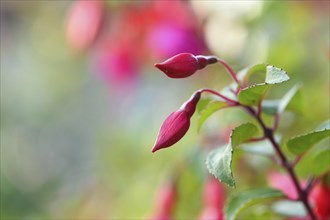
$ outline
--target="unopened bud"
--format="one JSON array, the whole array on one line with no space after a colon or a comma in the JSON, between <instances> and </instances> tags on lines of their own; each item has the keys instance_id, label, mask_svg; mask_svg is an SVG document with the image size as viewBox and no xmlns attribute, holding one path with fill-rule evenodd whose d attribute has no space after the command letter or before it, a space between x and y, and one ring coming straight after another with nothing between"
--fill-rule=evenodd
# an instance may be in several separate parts
<instances>
[{"instance_id":1,"label":"unopened bud","mask_svg":"<svg viewBox=\"0 0 330 220\"><path fill-rule=\"evenodd\" d=\"M182 105L180 109L172 113L166 118L161 127L158 134L157 139L151 151L154 152L160 149L169 147L176 143L185 135L188 130L190 126L190 119L195 111L196 107L202 93L198 91L194 93L190 99Z\"/></svg>"},{"instance_id":2,"label":"unopened bud","mask_svg":"<svg viewBox=\"0 0 330 220\"><path fill-rule=\"evenodd\" d=\"M201 56L201 55L196 56L192 54L188 53L181 53L163 62L164 63L155 64L155 68L156 67L166 74L168 77L173 78L185 78L190 76L196 72L198 70L203 68L208 64L214 63L214 57Z\"/></svg>"}]
</instances>

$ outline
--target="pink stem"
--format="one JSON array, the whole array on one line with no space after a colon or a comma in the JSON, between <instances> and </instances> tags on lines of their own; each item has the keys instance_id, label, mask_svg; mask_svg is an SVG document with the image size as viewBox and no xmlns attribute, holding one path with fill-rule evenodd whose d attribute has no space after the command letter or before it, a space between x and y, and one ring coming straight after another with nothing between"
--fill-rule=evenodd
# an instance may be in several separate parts
<instances>
[{"instance_id":1,"label":"pink stem","mask_svg":"<svg viewBox=\"0 0 330 220\"><path fill-rule=\"evenodd\" d=\"M197 91L203 92L207 92L215 95L218 96L223 99L228 103L232 105L238 105L238 102L235 101L223 95L218 92L211 89L201 89Z\"/></svg>"},{"instance_id":2,"label":"pink stem","mask_svg":"<svg viewBox=\"0 0 330 220\"><path fill-rule=\"evenodd\" d=\"M274 131L278 128L279 120L279 116L277 112L274 117L274 121L272 129Z\"/></svg>"},{"instance_id":3,"label":"pink stem","mask_svg":"<svg viewBox=\"0 0 330 220\"><path fill-rule=\"evenodd\" d=\"M219 58L217 58L218 62L223 65L230 74L234 81L238 84L238 88L237 90L241 89L240 88L240 83L236 75L236 74L230 66L229 64L228 64L223 60Z\"/></svg>"}]
</instances>

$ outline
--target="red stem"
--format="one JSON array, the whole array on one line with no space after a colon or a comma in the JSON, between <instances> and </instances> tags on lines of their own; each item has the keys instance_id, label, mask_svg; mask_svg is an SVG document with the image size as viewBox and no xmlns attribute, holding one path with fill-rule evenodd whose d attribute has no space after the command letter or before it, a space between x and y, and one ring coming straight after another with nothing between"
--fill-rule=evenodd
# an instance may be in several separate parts
<instances>
[{"instance_id":1,"label":"red stem","mask_svg":"<svg viewBox=\"0 0 330 220\"><path fill-rule=\"evenodd\" d=\"M277 112L274 117L273 127L272 130L274 131L278 128L279 120L279 116Z\"/></svg>"},{"instance_id":2,"label":"red stem","mask_svg":"<svg viewBox=\"0 0 330 220\"><path fill-rule=\"evenodd\" d=\"M317 219L308 201L308 196L306 191L302 189L302 188L299 183L298 179L294 171L292 166L288 161L284 154L281 150L280 147L274 138L273 130L269 128L267 128L263 121L261 119L257 114L254 109L248 106L242 106L254 117L255 117L258 122L262 128L265 136L272 144L277 154L281 161L281 163L283 167L288 173L292 181L299 196L299 199L303 204L308 213L312 220L316 220Z\"/></svg>"},{"instance_id":3,"label":"red stem","mask_svg":"<svg viewBox=\"0 0 330 220\"><path fill-rule=\"evenodd\" d=\"M223 60L219 58L217 58L217 61L225 67L226 69L230 74L233 79L238 85L237 91L241 90L240 89L240 83L236 75L236 74L230 66Z\"/></svg>"},{"instance_id":4,"label":"red stem","mask_svg":"<svg viewBox=\"0 0 330 220\"><path fill-rule=\"evenodd\" d=\"M238 102L231 99L223 95L218 92L211 89L201 89L197 91L203 92L207 92L215 95L218 96L223 99L228 103L232 105L238 105Z\"/></svg>"}]
</instances>

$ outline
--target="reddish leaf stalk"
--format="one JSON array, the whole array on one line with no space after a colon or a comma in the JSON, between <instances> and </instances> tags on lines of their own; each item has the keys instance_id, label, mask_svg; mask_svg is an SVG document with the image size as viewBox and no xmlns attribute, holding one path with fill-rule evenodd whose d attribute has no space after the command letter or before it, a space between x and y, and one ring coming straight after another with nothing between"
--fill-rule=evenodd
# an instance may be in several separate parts
<instances>
[{"instance_id":1,"label":"reddish leaf stalk","mask_svg":"<svg viewBox=\"0 0 330 220\"><path fill-rule=\"evenodd\" d=\"M271 129L266 127L264 123L261 119L257 114L254 109L248 106L243 106L258 122L262 128L265 136L272 144L280 160L283 167L288 173L294 184L296 190L299 196L299 199L303 204L305 208L312 220L316 220L316 217L308 201L308 194L300 185L297 177L293 169L293 166L289 162L281 150L279 145L278 144L275 140L273 132L275 132Z\"/></svg>"},{"instance_id":2,"label":"reddish leaf stalk","mask_svg":"<svg viewBox=\"0 0 330 220\"><path fill-rule=\"evenodd\" d=\"M203 92L207 92L215 95L218 96L224 100L228 103L234 105L238 105L238 102L235 101L223 95L216 91L209 89L201 89L197 91Z\"/></svg>"},{"instance_id":3,"label":"reddish leaf stalk","mask_svg":"<svg viewBox=\"0 0 330 220\"><path fill-rule=\"evenodd\" d=\"M272 130L274 131L278 128L279 120L279 115L277 112L274 117L274 121Z\"/></svg>"},{"instance_id":4,"label":"reddish leaf stalk","mask_svg":"<svg viewBox=\"0 0 330 220\"><path fill-rule=\"evenodd\" d=\"M298 164L301 159L303 155L304 154L299 154L301 155L297 155L291 163L291 166L294 167Z\"/></svg>"},{"instance_id":5,"label":"reddish leaf stalk","mask_svg":"<svg viewBox=\"0 0 330 220\"><path fill-rule=\"evenodd\" d=\"M225 67L227 71L228 71L235 82L237 83L238 87L237 91L239 91L240 87L240 83L236 75L236 74L230 66L223 60L219 58L217 58L217 61Z\"/></svg>"},{"instance_id":6,"label":"reddish leaf stalk","mask_svg":"<svg viewBox=\"0 0 330 220\"><path fill-rule=\"evenodd\" d=\"M307 180L306 187L305 185L305 190L307 194L308 195L313 187L317 181L317 180L314 176L310 176Z\"/></svg>"}]
</instances>

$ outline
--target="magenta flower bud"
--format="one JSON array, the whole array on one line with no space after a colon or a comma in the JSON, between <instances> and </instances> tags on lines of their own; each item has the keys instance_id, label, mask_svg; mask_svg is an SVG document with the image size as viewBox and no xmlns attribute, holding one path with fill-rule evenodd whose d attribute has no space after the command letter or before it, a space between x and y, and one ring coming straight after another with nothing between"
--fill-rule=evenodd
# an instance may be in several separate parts
<instances>
[{"instance_id":1,"label":"magenta flower bud","mask_svg":"<svg viewBox=\"0 0 330 220\"><path fill-rule=\"evenodd\" d=\"M195 112L196 106L199 100L201 95L200 91L193 94L189 100L182 105L180 109L176 111L171 113L165 120L162 125L160 129L155 143L151 151L154 152L160 149L169 147L176 143L185 135L188 130L190 126L190 119L194 112Z\"/></svg>"},{"instance_id":2,"label":"magenta flower bud","mask_svg":"<svg viewBox=\"0 0 330 220\"><path fill-rule=\"evenodd\" d=\"M166 74L168 77L173 78L185 78L190 76L196 72L198 70L203 68L208 64L214 63L214 57L200 56L202 55L196 56L195 55L188 53L181 53L159 64L155 64L155 68L156 67Z\"/></svg>"}]
</instances>

